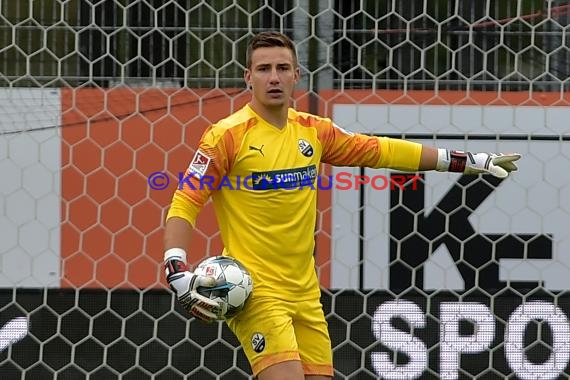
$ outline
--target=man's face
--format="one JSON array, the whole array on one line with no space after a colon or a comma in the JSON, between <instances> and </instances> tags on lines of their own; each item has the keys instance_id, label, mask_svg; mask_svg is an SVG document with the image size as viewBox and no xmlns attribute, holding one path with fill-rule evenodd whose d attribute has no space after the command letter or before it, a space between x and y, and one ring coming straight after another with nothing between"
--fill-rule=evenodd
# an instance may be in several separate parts
<instances>
[{"instance_id":1,"label":"man's face","mask_svg":"<svg viewBox=\"0 0 570 380\"><path fill-rule=\"evenodd\" d=\"M289 102L300 76L300 69L296 66L293 58L293 54L288 48L282 47L262 47L254 50L251 56L251 67L245 71L244 78L247 84L252 87L254 100L258 102L263 106L272 108L276 107L289 106Z\"/></svg>"}]
</instances>

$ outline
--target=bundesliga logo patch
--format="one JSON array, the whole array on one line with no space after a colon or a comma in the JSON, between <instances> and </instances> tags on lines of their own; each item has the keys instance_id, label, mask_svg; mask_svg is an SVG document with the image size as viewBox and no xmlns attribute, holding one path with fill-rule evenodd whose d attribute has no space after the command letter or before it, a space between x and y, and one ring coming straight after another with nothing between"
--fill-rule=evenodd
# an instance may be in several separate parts
<instances>
[{"instance_id":1,"label":"bundesliga logo patch","mask_svg":"<svg viewBox=\"0 0 570 380\"><path fill-rule=\"evenodd\" d=\"M214 266L207 266L205 270L206 276L209 276L216 277L216 267Z\"/></svg>"},{"instance_id":2,"label":"bundesliga logo patch","mask_svg":"<svg viewBox=\"0 0 570 380\"><path fill-rule=\"evenodd\" d=\"M199 176L200 178L204 176L208 168L211 158L198 149L195 154L193 158L189 167L189 171Z\"/></svg>"}]
</instances>

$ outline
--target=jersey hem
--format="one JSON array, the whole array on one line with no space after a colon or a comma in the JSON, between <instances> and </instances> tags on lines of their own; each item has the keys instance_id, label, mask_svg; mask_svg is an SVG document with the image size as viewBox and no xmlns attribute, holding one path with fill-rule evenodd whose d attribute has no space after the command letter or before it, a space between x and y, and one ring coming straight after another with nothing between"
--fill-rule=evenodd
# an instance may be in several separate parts
<instances>
[{"instance_id":1,"label":"jersey hem","mask_svg":"<svg viewBox=\"0 0 570 380\"><path fill-rule=\"evenodd\" d=\"M303 363L303 368L305 376L306 375L318 376L316 375L323 376L328 376L333 377L334 375L334 370L332 364L309 364Z\"/></svg>"},{"instance_id":2,"label":"jersey hem","mask_svg":"<svg viewBox=\"0 0 570 380\"><path fill-rule=\"evenodd\" d=\"M260 372L261 372L271 366L283 362L295 360L300 361L300 357L298 352L291 351L287 352L277 353L276 354L262 358L262 359L252 365L253 376L258 376Z\"/></svg>"}]
</instances>

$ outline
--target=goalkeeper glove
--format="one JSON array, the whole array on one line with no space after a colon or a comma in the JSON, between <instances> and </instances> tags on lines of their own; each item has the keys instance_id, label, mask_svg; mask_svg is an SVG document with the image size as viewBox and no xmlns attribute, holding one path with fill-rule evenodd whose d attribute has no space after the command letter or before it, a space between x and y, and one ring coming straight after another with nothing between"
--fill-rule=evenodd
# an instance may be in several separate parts
<instances>
[{"instance_id":1,"label":"goalkeeper glove","mask_svg":"<svg viewBox=\"0 0 570 380\"><path fill-rule=\"evenodd\" d=\"M506 154L484 153L475 153L443 149L438 150L438 159L436 169L438 171L460 172L468 175L475 174L487 173L499 178L506 178L510 172L519 170L515 162L521 158L521 155L517 153Z\"/></svg>"},{"instance_id":2,"label":"goalkeeper glove","mask_svg":"<svg viewBox=\"0 0 570 380\"><path fill-rule=\"evenodd\" d=\"M166 251L164 263L166 278L170 288L176 293L178 301L191 315L205 322L210 323L215 320L222 319L226 312L223 305L198 293L197 289L200 287L213 287L217 284L215 278L205 276L197 275L189 271L186 262L186 254L183 249L174 248Z\"/></svg>"}]
</instances>

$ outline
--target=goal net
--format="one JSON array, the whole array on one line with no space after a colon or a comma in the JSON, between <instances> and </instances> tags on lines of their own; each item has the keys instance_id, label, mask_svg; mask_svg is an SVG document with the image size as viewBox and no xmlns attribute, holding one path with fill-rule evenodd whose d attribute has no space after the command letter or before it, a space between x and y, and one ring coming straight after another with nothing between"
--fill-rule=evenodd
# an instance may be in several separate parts
<instances>
[{"instance_id":1,"label":"goal net","mask_svg":"<svg viewBox=\"0 0 570 380\"><path fill-rule=\"evenodd\" d=\"M246 104L250 95L242 80L247 40L261 30L281 30L296 41L302 76L292 103L299 109L329 117L346 130L405 139L465 151L521 152L520 171L503 181L485 175L468 177L446 173L401 173L394 171L322 166L334 185L319 191L315 255L332 342L336 379L557 379L570 377L570 133L570 47L569 42L570 1L509 0L497 1L273 0L193 1L187 0L32 0L0 2L0 379L249 379L251 371L240 345L223 323L203 325L187 315L167 288L161 271L163 226L169 201L205 127ZM189 258L193 264L223 249L210 202L199 216Z\"/></svg>"}]
</instances>

